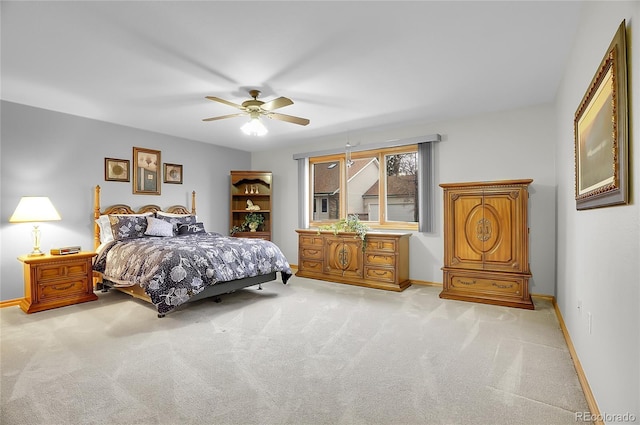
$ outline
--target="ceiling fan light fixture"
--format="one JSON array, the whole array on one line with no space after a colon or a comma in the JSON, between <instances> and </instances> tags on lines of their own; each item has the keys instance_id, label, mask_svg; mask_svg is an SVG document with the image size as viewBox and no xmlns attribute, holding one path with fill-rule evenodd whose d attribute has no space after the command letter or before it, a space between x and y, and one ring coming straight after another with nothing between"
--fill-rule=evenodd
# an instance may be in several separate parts
<instances>
[{"instance_id":1,"label":"ceiling fan light fixture","mask_svg":"<svg viewBox=\"0 0 640 425\"><path fill-rule=\"evenodd\" d=\"M268 133L268 129L266 127L261 121L258 114L252 114L251 119L240 128L244 133L248 135L263 136Z\"/></svg>"}]
</instances>

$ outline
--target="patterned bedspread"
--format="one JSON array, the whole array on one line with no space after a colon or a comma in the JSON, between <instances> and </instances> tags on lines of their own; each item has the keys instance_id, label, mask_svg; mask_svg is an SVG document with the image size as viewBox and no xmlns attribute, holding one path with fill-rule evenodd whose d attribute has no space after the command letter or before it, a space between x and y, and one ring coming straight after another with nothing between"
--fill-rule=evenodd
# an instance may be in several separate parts
<instances>
[{"instance_id":1,"label":"patterned bedspread","mask_svg":"<svg viewBox=\"0 0 640 425\"><path fill-rule=\"evenodd\" d=\"M278 246L271 242L260 239L226 237L216 233L198 233L172 237L147 237L113 241L99 251L94 264L94 270L101 272L106 278L122 286L141 285L150 297L160 314L166 313L189 300L193 296L204 290L206 286L221 282L233 280L276 272L281 272L284 284L293 273L286 259Z\"/></svg>"}]
</instances>

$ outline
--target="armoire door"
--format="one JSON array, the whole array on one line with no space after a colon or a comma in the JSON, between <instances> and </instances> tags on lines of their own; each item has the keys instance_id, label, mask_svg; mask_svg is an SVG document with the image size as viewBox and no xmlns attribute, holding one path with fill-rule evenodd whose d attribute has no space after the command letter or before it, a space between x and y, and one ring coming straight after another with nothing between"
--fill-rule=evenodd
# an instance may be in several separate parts
<instances>
[{"instance_id":1,"label":"armoire door","mask_svg":"<svg viewBox=\"0 0 640 425\"><path fill-rule=\"evenodd\" d=\"M526 190L522 188L509 188L480 188L449 192L445 214L449 215L450 220L445 220L448 232L451 238L445 241L445 267L512 272L528 272L528 254L524 249L527 236L526 218L523 214L523 205L526 213Z\"/></svg>"},{"instance_id":2,"label":"armoire door","mask_svg":"<svg viewBox=\"0 0 640 425\"><path fill-rule=\"evenodd\" d=\"M482 237L484 241L483 250L483 264L485 270L524 273L528 272L528 253L525 248L528 244L528 230L526 219L527 191L523 188L485 188L484 192L483 217L483 230Z\"/></svg>"}]
</instances>

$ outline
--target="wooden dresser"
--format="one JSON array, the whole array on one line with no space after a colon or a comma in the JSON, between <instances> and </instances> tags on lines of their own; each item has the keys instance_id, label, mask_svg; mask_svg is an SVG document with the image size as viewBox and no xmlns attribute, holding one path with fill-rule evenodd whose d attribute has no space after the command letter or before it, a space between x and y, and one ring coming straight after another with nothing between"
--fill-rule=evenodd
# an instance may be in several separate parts
<instances>
[{"instance_id":1,"label":"wooden dresser","mask_svg":"<svg viewBox=\"0 0 640 425\"><path fill-rule=\"evenodd\" d=\"M298 269L297 276L395 291L401 291L410 286L409 273L409 241L410 233L384 233L372 232L366 234L364 251L363 241L357 237L355 233L341 233L335 234L331 231L321 231L310 229L296 230L299 236L298 259Z\"/></svg>"},{"instance_id":2,"label":"wooden dresser","mask_svg":"<svg viewBox=\"0 0 640 425\"><path fill-rule=\"evenodd\" d=\"M528 218L528 188L532 179L484 182L440 184L444 191L444 257L442 298L477 302L530 309L534 308L530 295L528 285L531 275L529 267Z\"/></svg>"},{"instance_id":3,"label":"wooden dresser","mask_svg":"<svg viewBox=\"0 0 640 425\"><path fill-rule=\"evenodd\" d=\"M20 304L20 307L26 314L98 299L93 290L92 269L92 259L96 256L96 252L81 252L76 254L62 255L22 256L17 259L24 264L24 275L25 297Z\"/></svg>"}]
</instances>

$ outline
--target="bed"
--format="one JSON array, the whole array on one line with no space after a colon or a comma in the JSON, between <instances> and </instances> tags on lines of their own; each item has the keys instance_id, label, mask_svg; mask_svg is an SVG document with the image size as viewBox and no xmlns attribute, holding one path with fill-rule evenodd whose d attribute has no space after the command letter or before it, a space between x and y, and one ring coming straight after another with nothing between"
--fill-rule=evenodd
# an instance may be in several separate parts
<instances>
[{"instance_id":1,"label":"bed","mask_svg":"<svg viewBox=\"0 0 640 425\"><path fill-rule=\"evenodd\" d=\"M136 210L125 204L118 204L102 209L100 203L100 186L96 186L94 196L94 244L97 255L94 261L94 282L97 288L107 291L113 288L154 305L160 318L187 302L212 297L219 302L219 296L249 287L276 280L278 271L285 285L293 273L286 259L275 243L261 239L228 237L214 232L207 232L202 223L197 222L195 191L191 197L191 209L181 205L176 205L163 209L156 205L146 205Z\"/></svg>"}]
</instances>

